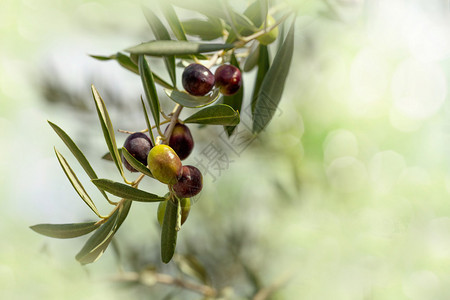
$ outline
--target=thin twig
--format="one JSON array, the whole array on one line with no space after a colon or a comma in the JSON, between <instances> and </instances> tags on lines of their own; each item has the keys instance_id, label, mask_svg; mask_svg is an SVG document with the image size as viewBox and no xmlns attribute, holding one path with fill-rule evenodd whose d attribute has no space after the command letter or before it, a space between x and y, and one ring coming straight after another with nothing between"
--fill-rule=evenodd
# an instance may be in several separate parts
<instances>
[{"instance_id":1,"label":"thin twig","mask_svg":"<svg viewBox=\"0 0 450 300\"><path fill-rule=\"evenodd\" d=\"M291 279L292 276L294 272L293 270L288 270L290 271L285 272L281 277L270 285L266 287L261 289L254 295L253 300L264 300L269 298L270 296L284 285L286 284L289 279Z\"/></svg>"},{"instance_id":2,"label":"thin twig","mask_svg":"<svg viewBox=\"0 0 450 300\"><path fill-rule=\"evenodd\" d=\"M130 131L126 130L118 129L118 132L129 134L134 134L135 132Z\"/></svg>"},{"instance_id":3,"label":"thin twig","mask_svg":"<svg viewBox=\"0 0 450 300\"><path fill-rule=\"evenodd\" d=\"M170 138L173 131L174 127L177 122L179 116L183 107L183 106L180 105L178 103L174 108L170 123L164 136L164 141L167 142L168 142Z\"/></svg>"},{"instance_id":4,"label":"thin twig","mask_svg":"<svg viewBox=\"0 0 450 300\"><path fill-rule=\"evenodd\" d=\"M215 65L215 64L217 61L219 57L223 55L225 51L223 50L216 52L211 58L208 62L208 63L205 64L205 67L209 69L210 68Z\"/></svg>"},{"instance_id":5,"label":"thin twig","mask_svg":"<svg viewBox=\"0 0 450 300\"><path fill-rule=\"evenodd\" d=\"M170 275L147 271L147 272L138 273L136 272L124 272L117 276L112 279L116 281L129 282L138 282L144 285L148 286L152 286L157 283L168 285L176 286L182 288L195 292L204 296L213 298L217 296L217 290L209 286L195 283L170 276Z\"/></svg>"},{"instance_id":6,"label":"thin twig","mask_svg":"<svg viewBox=\"0 0 450 300\"><path fill-rule=\"evenodd\" d=\"M146 175L142 174L132 183L132 187L137 188L139 184L145 176Z\"/></svg>"}]
</instances>

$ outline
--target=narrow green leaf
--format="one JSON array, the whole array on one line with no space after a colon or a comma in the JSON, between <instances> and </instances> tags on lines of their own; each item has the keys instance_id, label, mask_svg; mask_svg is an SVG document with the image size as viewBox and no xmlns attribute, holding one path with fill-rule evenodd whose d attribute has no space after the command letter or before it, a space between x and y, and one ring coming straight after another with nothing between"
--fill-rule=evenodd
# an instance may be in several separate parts
<instances>
[{"instance_id":1,"label":"narrow green leaf","mask_svg":"<svg viewBox=\"0 0 450 300\"><path fill-rule=\"evenodd\" d=\"M188 0L171 0L170 2L175 5L181 8L194 11L203 15L211 17L215 17L225 19L226 17L222 6L221 6L219 1L208 1Z\"/></svg>"},{"instance_id":2,"label":"narrow green leaf","mask_svg":"<svg viewBox=\"0 0 450 300\"><path fill-rule=\"evenodd\" d=\"M240 32L248 32L248 34L250 34L258 30L258 29L248 17L242 14L237 13L233 10L231 10L231 14L233 19L233 21L238 28L240 28Z\"/></svg>"},{"instance_id":3,"label":"narrow green leaf","mask_svg":"<svg viewBox=\"0 0 450 300\"><path fill-rule=\"evenodd\" d=\"M90 207L93 212L100 216L100 215L94 203L89 196L85 190L83 186L69 165L66 160L55 148L54 150L59 162L65 173L67 177L76 191L85 203Z\"/></svg>"},{"instance_id":4,"label":"narrow green leaf","mask_svg":"<svg viewBox=\"0 0 450 300\"><path fill-rule=\"evenodd\" d=\"M113 161L113 159L110 152L105 153L102 157L102 159L110 161ZM122 149L121 148L119 149L118 150L120 157L122 154Z\"/></svg>"},{"instance_id":5,"label":"narrow green leaf","mask_svg":"<svg viewBox=\"0 0 450 300\"><path fill-rule=\"evenodd\" d=\"M128 214L132 201L125 200L123 203L103 225L91 236L83 247L80 251L76 256L76 259L83 265L87 264L92 263L99 259L104 252L107 248L113 237L115 233L119 228L125 219Z\"/></svg>"},{"instance_id":6,"label":"narrow green leaf","mask_svg":"<svg viewBox=\"0 0 450 300\"><path fill-rule=\"evenodd\" d=\"M277 108L283 92L286 80L290 67L293 53L294 43L294 38L295 18L291 25L291 27L281 47L277 53L272 64L264 78L261 84L261 87L258 93L258 97L256 101L253 118L253 132L258 133L262 131L265 128L272 118Z\"/></svg>"},{"instance_id":7,"label":"narrow green leaf","mask_svg":"<svg viewBox=\"0 0 450 300\"><path fill-rule=\"evenodd\" d=\"M283 43L285 34L286 27L286 23L284 22L283 22L278 26L279 32L277 42L277 50L278 52Z\"/></svg>"},{"instance_id":8,"label":"narrow green leaf","mask_svg":"<svg viewBox=\"0 0 450 300\"><path fill-rule=\"evenodd\" d=\"M130 57L119 52L115 55L115 57L116 61L123 67L128 70L134 73L139 75L139 71L137 65L132 61Z\"/></svg>"},{"instance_id":9,"label":"narrow green leaf","mask_svg":"<svg viewBox=\"0 0 450 300\"><path fill-rule=\"evenodd\" d=\"M58 224L39 224L29 227L34 231L40 234L50 237L63 239L79 237L87 234L98 228L100 225L95 224L98 222L88 222L86 223L80 223Z\"/></svg>"},{"instance_id":10,"label":"narrow green leaf","mask_svg":"<svg viewBox=\"0 0 450 300\"><path fill-rule=\"evenodd\" d=\"M152 128L148 115L146 107L141 95L141 102L143 110L145 120L146 120L147 127L152 143L152 145L156 145L155 140L153 133Z\"/></svg>"},{"instance_id":11,"label":"narrow green leaf","mask_svg":"<svg viewBox=\"0 0 450 300\"><path fill-rule=\"evenodd\" d=\"M118 223L118 227L116 230L120 227L125 220L127 216L129 211L132 204L132 201L128 199L125 199L123 203L122 210L119 211Z\"/></svg>"},{"instance_id":12,"label":"narrow green leaf","mask_svg":"<svg viewBox=\"0 0 450 300\"><path fill-rule=\"evenodd\" d=\"M164 197L160 197L156 195L137 189L125 184L120 183L107 179L97 179L92 181L95 185L103 190L119 197L135 201L144 202L155 202L164 201L165 199Z\"/></svg>"},{"instance_id":13,"label":"narrow green leaf","mask_svg":"<svg viewBox=\"0 0 450 300\"><path fill-rule=\"evenodd\" d=\"M259 43L254 43L251 48L249 53L244 62L243 69L244 72L249 72L258 64L259 54Z\"/></svg>"},{"instance_id":14,"label":"narrow green leaf","mask_svg":"<svg viewBox=\"0 0 450 300\"><path fill-rule=\"evenodd\" d=\"M230 44L236 41L237 40L237 36L235 32L236 31L229 31L229 34L225 42L226 44Z\"/></svg>"},{"instance_id":15,"label":"narrow green leaf","mask_svg":"<svg viewBox=\"0 0 450 300\"><path fill-rule=\"evenodd\" d=\"M186 107L195 108L205 106L212 103L218 99L219 93L219 89L215 89L211 95L203 96L193 96L185 92L181 92L176 90L165 89L167 96L174 101L179 104Z\"/></svg>"},{"instance_id":16,"label":"narrow green leaf","mask_svg":"<svg viewBox=\"0 0 450 300\"><path fill-rule=\"evenodd\" d=\"M176 55L175 57L180 59L183 60L189 60L191 64L195 62L193 58L194 57L198 59L199 60L208 60L208 56L207 55L199 54L192 54L188 55ZM178 67L180 67L181 60L175 65ZM184 69L184 66L183 67Z\"/></svg>"},{"instance_id":17,"label":"narrow green leaf","mask_svg":"<svg viewBox=\"0 0 450 300\"><path fill-rule=\"evenodd\" d=\"M131 61L137 66L138 66L138 61L139 55L134 54L130 54L130 56L129 56Z\"/></svg>"},{"instance_id":18,"label":"narrow green leaf","mask_svg":"<svg viewBox=\"0 0 450 300\"><path fill-rule=\"evenodd\" d=\"M53 129L63 141L69 149L91 179L95 179L98 178L95 172L89 163L85 156L79 148L69 136L59 127L55 124L49 121L48 122ZM102 191L100 189L100 191L105 198L108 199L107 195Z\"/></svg>"},{"instance_id":19,"label":"narrow green leaf","mask_svg":"<svg viewBox=\"0 0 450 300\"><path fill-rule=\"evenodd\" d=\"M220 20L216 22L209 20L201 20L194 19L190 20L182 21L182 25L185 30L186 34L193 36L195 36L207 41L216 39L222 37L223 33L223 29L222 24Z\"/></svg>"},{"instance_id":20,"label":"narrow green leaf","mask_svg":"<svg viewBox=\"0 0 450 300\"><path fill-rule=\"evenodd\" d=\"M163 13L176 38L179 40L187 40L183 27L181 24L179 19L172 5L169 3L165 1L160 1L159 3L161 7Z\"/></svg>"},{"instance_id":21,"label":"narrow green leaf","mask_svg":"<svg viewBox=\"0 0 450 300\"><path fill-rule=\"evenodd\" d=\"M244 14L240 14L233 10L228 3L229 2L224 1L224 10L228 11L226 20L227 20L233 30L229 31L229 34L227 38L226 43L231 43L236 41L238 34L242 36L247 36L257 31L258 29L248 17Z\"/></svg>"},{"instance_id":22,"label":"narrow green leaf","mask_svg":"<svg viewBox=\"0 0 450 300\"><path fill-rule=\"evenodd\" d=\"M195 123L200 124L215 125L234 126L238 124L240 120L239 113L232 108L228 105L224 104L218 104L211 106L207 107L197 112L184 120L184 123Z\"/></svg>"},{"instance_id":23,"label":"narrow green leaf","mask_svg":"<svg viewBox=\"0 0 450 300\"><path fill-rule=\"evenodd\" d=\"M93 96L95 102L98 115L101 125L105 140L112 157L118 169L122 176L124 176L122 164L120 156L117 148L114 131L110 118L103 100L102 99L96 88L92 85L91 87Z\"/></svg>"},{"instance_id":24,"label":"narrow green leaf","mask_svg":"<svg viewBox=\"0 0 450 300\"><path fill-rule=\"evenodd\" d=\"M270 59L268 50L267 46L259 44L258 51L259 52L258 57L258 70L256 78L252 95L251 102L252 114L254 111L255 105L258 98L258 94L262 83L269 69L270 65Z\"/></svg>"},{"instance_id":25,"label":"narrow green leaf","mask_svg":"<svg viewBox=\"0 0 450 300\"><path fill-rule=\"evenodd\" d=\"M89 55L90 56L98 60L105 61L112 60L116 60L121 66L130 71L134 73L139 74L137 66L130 58L130 57L119 52L117 53L109 56Z\"/></svg>"},{"instance_id":26,"label":"narrow green leaf","mask_svg":"<svg viewBox=\"0 0 450 300\"><path fill-rule=\"evenodd\" d=\"M243 80L244 78L242 76L242 83L241 87L238 92L233 95L229 96L223 96L223 103L230 106L233 110L237 111L241 111L244 93L244 84ZM241 70L238 62L235 55L234 56L234 52L231 57L230 63L234 66ZM237 126L225 126L225 129L229 137L230 136L231 136L234 131L236 127Z\"/></svg>"},{"instance_id":27,"label":"narrow green leaf","mask_svg":"<svg viewBox=\"0 0 450 300\"><path fill-rule=\"evenodd\" d=\"M113 56L109 56L95 55L88 55L91 57L98 60L103 61L107 61L115 58L111 57Z\"/></svg>"},{"instance_id":28,"label":"narrow green leaf","mask_svg":"<svg viewBox=\"0 0 450 300\"><path fill-rule=\"evenodd\" d=\"M133 157L126 149L127 148L122 148L122 152L123 156L126 160L133 168L142 173L150 177L154 177L153 176L150 170L140 162Z\"/></svg>"},{"instance_id":29,"label":"narrow green leaf","mask_svg":"<svg viewBox=\"0 0 450 300\"><path fill-rule=\"evenodd\" d=\"M144 14L157 40L166 41L171 40L169 33L160 20L152 11L145 7L143 7ZM163 59L174 87L176 87L176 76L175 63L175 59L173 55L169 56L165 56Z\"/></svg>"},{"instance_id":30,"label":"narrow green leaf","mask_svg":"<svg viewBox=\"0 0 450 300\"><path fill-rule=\"evenodd\" d=\"M160 122L160 104L157 93L152 73L149 65L146 60L144 55L139 56L139 68L142 82L146 96L147 101L150 107L151 112L157 127L159 127Z\"/></svg>"},{"instance_id":31,"label":"narrow green leaf","mask_svg":"<svg viewBox=\"0 0 450 300\"><path fill-rule=\"evenodd\" d=\"M139 72L137 60L135 62L133 58L140 55L132 55L128 56L118 52L117 54L109 56L105 56L89 55L92 57L102 61L112 60L116 60L121 66L130 71L138 75L139 75ZM156 74L152 72L153 77L155 82L165 88L168 88L173 89L174 87L166 81Z\"/></svg>"},{"instance_id":32,"label":"narrow green leaf","mask_svg":"<svg viewBox=\"0 0 450 300\"><path fill-rule=\"evenodd\" d=\"M156 83L165 88L173 89L174 87L169 83L153 72L152 71L153 78L155 83Z\"/></svg>"},{"instance_id":33,"label":"narrow green leaf","mask_svg":"<svg viewBox=\"0 0 450 300\"><path fill-rule=\"evenodd\" d=\"M167 264L172 258L174 254L176 246L177 234L176 226L177 222L178 212L177 214L178 208L180 204L178 200L176 205L171 199L169 199L166 208L164 216L161 234L161 257L163 262Z\"/></svg>"},{"instance_id":34,"label":"narrow green leaf","mask_svg":"<svg viewBox=\"0 0 450 300\"><path fill-rule=\"evenodd\" d=\"M230 49L235 46L232 44L202 43L198 42L182 41L175 41L152 41L148 42L126 49L125 51L135 54L142 54L152 56L184 55L203 53Z\"/></svg>"},{"instance_id":35,"label":"narrow green leaf","mask_svg":"<svg viewBox=\"0 0 450 300\"><path fill-rule=\"evenodd\" d=\"M248 17L253 23L256 27L260 27L263 23L265 20L268 10L268 1L266 0L256 0L244 11L244 15Z\"/></svg>"}]
</instances>

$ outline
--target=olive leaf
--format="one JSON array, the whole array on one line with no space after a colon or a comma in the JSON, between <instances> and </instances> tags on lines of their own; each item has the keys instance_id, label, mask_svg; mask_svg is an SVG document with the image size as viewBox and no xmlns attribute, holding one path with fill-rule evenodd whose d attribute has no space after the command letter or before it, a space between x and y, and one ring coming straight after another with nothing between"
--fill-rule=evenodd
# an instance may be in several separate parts
<instances>
[{"instance_id":1,"label":"olive leaf","mask_svg":"<svg viewBox=\"0 0 450 300\"><path fill-rule=\"evenodd\" d=\"M163 221L161 233L161 257L163 262L167 264L172 258L174 254L176 246L177 232L176 228L177 224L178 214L180 203L178 200L176 204L169 198L166 208Z\"/></svg>"},{"instance_id":2,"label":"olive leaf","mask_svg":"<svg viewBox=\"0 0 450 300\"><path fill-rule=\"evenodd\" d=\"M221 5L219 5L222 0L218 1L202 1L200 6L198 0L171 0L170 2L175 5L179 7L184 9L191 10L209 17L214 17L224 19L227 17Z\"/></svg>"},{"instance_id":3,"label":"olive leaf","mask_svg":"<svg viewBox=\"0 0 450 300\"><path fill-rule=\"evenodd\" d=\"M54 150L58 160L64 172L74 188L79 195L82 199L91 209L97 216L101 216L100 215L94 203L89 196L81 183L78 179L76 175L69 165L66 160L55 148Z\"/></svg>"},{"instance_id":4,"label":"olive leaf","mask_svg":"<svg viewBox=\"0 0 450 300\"><path fill-rule=\"evenodd\" d=\"M183 41L176 41L173 40L169 41L152 41L148 42L129 48L124 51L134 54L140 54L152 56L184 55L203 53L230 49L234 47L234 44L203 43L199 42Z\"/></svg>"},{"instance_id":5,"label":"olive leaf","mask_svg":"<svg viewBox=\"0 0 450 300\"><path fill-rule=\"evenodd\" d=\"M278 51L271 66L264 77L255 103L253 115L253 132L258 133L262 131L265 128L272 118L277 108L283 92L286 80L290 67L293 53L294 43L294 38L295 18L292 23L289 31L281 47Z\"/></svg>"},{"instance_id":6,"label":"olive leaf","mask_svg":"<svg viewBox=\"0 0 450 300\"><path fill-rule=\"evenodd\" d=\"M258 64L259 56L259 43L253 43L250 49L250 51L247 57L245 58L243 67L243 71L246 72L250 72Z\"/></svg>"},{"instance_id":7,"label":"olive leaf","mask_svg":"<svg viewBox=\"0 0 450 300\"><path fill-rule=\"evenodd\" d=\"M122 150L123 156L126 160L133 168L142 173L150 177L154 177L153 176L150 170L140 162L128 152L126 148L122 148Z\"/></svg>"},{"instance_id":8,"label":"olive leaf","mask_svg":"<svg viewBox=\"0 0 450 300\"><path fill-rule=\"evenodd\" d=\"M141 78L145 93L147 101L150 107L151 112L157 127L160 123L160 104L155 85L152 73L149 65L143 54L139 58L139 67Z\"/></svg>"},{"instance_id":9,"label":"olive leaf","mask_svg":"<svg viewBox=\"0 0 450 300\"><path fill-rule=\"evenodd\" d=\"M87 234L98 228L101 225L96 222L88 222L86 223L80 223L58 224L39 224L31 226L30 227L32 230L40 234L50 237L63 239L79 237Z\"/></svg>"},{"instance_id":10,"label":"olive leaf","mask_svg":"<svg viewBox=\"0 0 450 300\"><path fill-rule=\"evenodd\" d=\"M246 36L252 34L258 30L257 26L244 14L240 14L233 10L226 1L223 1L224 10L226 10L226 19L231 26L233 30L229 31L229 34L227 38L226 43L230 43L234 42L237 38L238 34Z\"/></svg>"},{"instance_id":11,"label":"olive leaf","mask_svg":"<svg viewBox=\"0 0 450 300\"><path fill-rule=\"evenodd\" d=\"M111 156L117 167L123 178L124 174L121 159L117 148L114 131L110 118L103 100L102 99L96 88L92 84L91 88L99 119L106 143L111 154Z\"/></svg>"},{"instance_id":12,"label":"olive leaf","mask_svg":"<svg viewBox=\"0 0 450 300\"><path fill-rule=\"evenodd\" d=\"M253 90L251 103L252 113L254 112L254 108L257 100L258 99L258 95L261 85L270 66L270 59L268 50L267 46L259 44L258 51L258 69Z\"/></svg>"},{"instance_id":13,"label":"olive leaf","mask_svg":"<svg viewBox=\"0 0 450 300\"><path fill-rule=\"evenodd\" d=\"M215 125L234 126L238 124L240 120L239 112L233 110L233 108L228 105L224 104L219 104L207 107L197 112L184 120L184 123L195 123L200 124Z\"/></svg>"},{"instance_id":14,"label":"olive leaf","mask_svg":"<svg viewBox=\"0 0 450 300\"><path fill-rule=\"evenodd\" d=\"M219 19L215 18L208 18L208 20L202 20L194 19L183 21L182 25L185 30L186 34L193 36L195 36L207 41L212 40L219 38L223 35L223 28L222 23Z\"/></svg>"},{"instance_id":15,"label":"olive leaf","mask_svg":"<svg viewBox=\"0 0 450 300\"><path fill-rule=\"evenodd\" d=\"M99 227L96 231L88 240L83 247L76 256L76 259L83 265L94 262L101 257L101 256L107 248L113 237L127 216L132 202L128 200L124 200L106 222Z\"/></svg>"},{"instance_id":16,"label":"olive leaf","mask_svg":"<svg viewBox=\"0 0 450 300\"><path fill-rule=\"evenodd\" d=\"M251 33L257 31L258 29L253 23L245 14L241 14L237 12L232 9L227 1L221 1L223 7L225 12L225 20L227 20L229 24L235 26L235 28L239 30L237 31L240 32L247 31Z\"/></svg>"},{"instance_id":17,"label":"olive leaf","mask_svg":"<svg viewBox=\"0 0 450 300\"><path fill-rule=\"evenodd\" d=\"M228 96L223 95L223 104L229 105L233 110L237 111L241 111L244 93L244 89L243 76L241 79L241 86L239 90L234 95ZM231 60L230 61L231 65L236 66L240 71L240 67L235 55L234 56L234 52L231 56ZM233 133L236 127L235 125L231 126L225 126L225 129L229 137Z\"/></svg>"},{"instance_id":18,"label":"olive leaf","mask_svg":"<svg viewBox=\"0 0 450 300\"><path fill-rule=\"evenodd\" d=\"M184 29L172 5L171 5L165 1L160 1L160 3L159 4L164 15L175 36L178 40L187 40Z\"/></svg>"},{"instance_id":19,"label":"olive leaf","mask_svg":"<svg viewBox=\"0 0 450 300\"><path fill-rule=\"evenodd\" d=\"M53 123L49 121L48 122L53 129L63 141L83 168L87 174L90 178L91 179L96 179L98 178L95 172L89 163L85 156L79 148L69 136L60 127ZM107 195L101 190L100 191L105 198L108 199Z\"/></svg>"},{"instance_id":20,"label":"olive leaf","mask_svg":"<svg viewBox=\"0 0 450 300\"><path fill-rule=\"evenodd\" d=\"M133 61L131 56L127 56L119 52L117 54L109 56L105 56L91 55L90 56L96 59L103 61L112 60L116 60L121 66L130 71L138 75L140 74L139 71L137 62ZM165 88L169 88L173 89L174 87L166 81L159 76L153 72L152 73L155 82Z\"/></svg>"},{"instance_id":21,"label":"olive leaf","mask_svg":"<svg viewBox=\"0 0 450 300\"><path fill-rule=\"evenodd\" d=\"M156 195L134 188L128 185L117 182L107 179L96 179L92 181L95 185L103 190L112 194L116 196L135 201L144 202L158 202L166 200L164 197L160 197Z\"/></svg>"},{"instance_id":22,"label":"olive leaf","mask_svg":"<svg viewBox=\"0 0 450 300\"><path fill-rule=\"evenodd\" d=\"M147 127L152 143L152 145L156 145L155 140L153 133L152 128L148 115L146 107L141 95L141 104L143 109L144 117L146 121Z\"/></svg>"},{"instance_id":23,"label":"olive leaf","mask_svg":"<svg viewBox=\"0 0 450 300\"><path fill-rule=\"evenodd\" d=\"M101 61L116 60L121 66L130 71L134 73L139 74L139 72L137 66L130 58L130 57L119 52L118 53L113 55L108 56L92 55L88 55L91 57Z\"/></svg>"},{"instance_id":24,"label":"olive leaf","mask_svg":"<svg viewBox=\"0 0 450 300\"><path fill-rule=\"evenodd\" d=\"M215 89L209 96L194 96L189 94L185 92L181 92L176 90L164 89L168 97L177 103L183 106L192 108L196 108L200 107L205 106L212 103L218 99L219 93L219 89Z\"/></svg>"},{"instance_id":25,"label":"olive leaf","mask_svg":"<svg viewBox=\"0 0 450 300\"><path fill-rule=\"evenodd\" d=\"M144 14L157 40L171 40L169 33L160 20L152 11L145 7L143 7ZM168 56L165 56L163 59L174 87L176 87L176 78L175 61L175 57L172 55Z\"/></svg>"},{"instance_id":26,"label":"olive leaf","mask_svg":"<svg viewBox=\"0 0 450 300\"><path fill-rule=\"evenodd\" d=\"M263 22L264 22L268 12L268 0L254 0L252 4L248 6L246 10L244 11L244 15L248 17L253 23L256 27L258 27L262 26Z\"/></svg>"},{"instance_id":27,"label":"olive leaf","mask_svg":"<svg viewBox=\"0 0 450 300\"><path fill-rule=\"evenodd\" d=\"M110 152L105 153L102 157L102 159L110 161L113 161L113 159ZM121 154L122 150L121 147L120 149L118 149L119 154L121 157L122 153Z\"/></svg>"}]
</instances>

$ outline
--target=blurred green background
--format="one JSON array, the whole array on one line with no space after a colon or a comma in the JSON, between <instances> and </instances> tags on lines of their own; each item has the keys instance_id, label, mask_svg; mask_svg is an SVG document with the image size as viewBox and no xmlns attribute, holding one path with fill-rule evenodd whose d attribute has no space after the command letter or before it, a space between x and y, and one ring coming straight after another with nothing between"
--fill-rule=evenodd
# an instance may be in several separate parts
<instances>
[{"instance_id":1,"label":"blurred green background","mask_svg":"<svg viewBox=\"0 0 450 300\"><path fill-rule=\"evenodd\" d=\"M232 299L244 299L262 287L277 287L272 299L450 299L450 178L449 174L450 110L448 99L450 44L450 13L447 1L367 1L359 0L291 1L300 10L296 26L295 55L280 108L269 127L243 151L236 155L221 138L221 128L192 128L197 147L187 162L192 164L210 142L215 141L230 159L229 165L220 172L205 175L205 186L179 236L177 253L195 255L208 271L212 284ZM55 240L33 233L28 226L38 223L64 223L94 220L95 216L80 200L63 174L52 149L54 145L67 157L104 214L110 209L45 121L50 119L71 135L85 153L100 176L119 180L112 163L99 159L106 151L90 92L90 84L94 83L104 98L116 129L139 130L145 127L138 97L143 93L139 77L121 68L114 62L98 62L86 54L109 55L152 37L138 1L115 1L0 0L0 200L0 299L13 299L200 299L197 294L162 285L120 284L111 280L123 271L135 271L150 266L160 271L196 282L195 278L180 274L174 263L164 266L159 262L159 227L156 221L156 205L137 203L117 235L120 257L110 247L99 261L83 268L74 258L86 239ZM148 180L142 186L155 193L164 193L164 186ZM254 75L254 71L245 76L246 95L250 98ZM237 11L245 8L246 2L231 1ZM117 133L118 144L122 144L127 135ZM181 11L182 17L191 17L187 11ZM242 130L248 121L244 115ZM156 3L143 2L151 8Z\"/></svg>"}]
</instances>

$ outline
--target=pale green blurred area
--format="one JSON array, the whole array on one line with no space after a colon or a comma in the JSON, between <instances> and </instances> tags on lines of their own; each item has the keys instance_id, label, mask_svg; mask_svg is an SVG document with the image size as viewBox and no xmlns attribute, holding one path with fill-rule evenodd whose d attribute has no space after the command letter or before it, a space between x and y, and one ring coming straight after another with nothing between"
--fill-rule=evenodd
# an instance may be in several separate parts
<instances>
[{"instance_id":1,"label":"pale green blurred area","mask_svg":"<svg viewBox=\"0 0 450 300\"><path fill-rule=\"evenodd\" d=\"M449 11L447 1L378 1L342 0L332 1L344 22L329 20L316 14L324 5L318 1L290 1L301 11L296 26L296 51L280 109L266 131L239 156L227 150L233 162L215 181L205 175L205 187L180 235L177 251L183 253L192 242L218 257L217 265L225 265L229 257L219 255L225 250L217 247L224 232L233 231L248 238L241 256L267 287L286 276L290 278L275 295L274 299L450 299L450 216L449 137L448 72L450 53ZM128 299L165 294L159 289L118 288L109 278L119 273L113 252L109 248L98 262L83 269L74 258L86 239L55 240L38 235L27 227L37 223L59 223L84 221L95 217L77 196L64 176L53 153L53 144L68 158L103 212L109 209L45 121L54 121L74 137L101 176L119 180L113 166L99 159L106 149L89 93L89 83L95 83L101 94L107 93L134 105L142 92L139 78L111 62L99 62L87 57L87 53L108 55L151 37L138 1L110 1L0 0L0 155L1 234L0 245L0 299ZM124 251L138 250L150 262L159 256L159 230L156 224L156 206L136 203L116 239ZM79 111L44 101L38 80L49 75L86 99L87 109ZM144 126L141 113L130 110L131 117L124 116L123 110L114 108L109 111L117 128L136 130ZM213 137L220 134L220 127L203 130L192 128L198 144L188 163L195 164L194 158ZM245 280L236 286L237 278L226 278L220 285L235 287L234 299L251 289ZM142 186L153 192L165 193L161 186L149 181ZM254 72L248 76L246 95L250 98ZM177 294L174 299L196 298L195 294ZM216 271L227 275L230 269ZM117 135L122 143L125 136Z\"/></svg>"}]
</instances>

